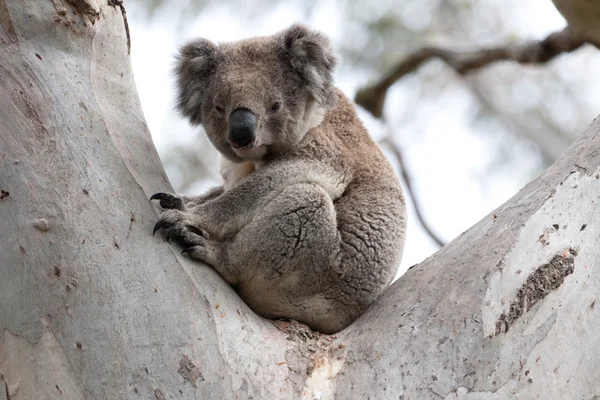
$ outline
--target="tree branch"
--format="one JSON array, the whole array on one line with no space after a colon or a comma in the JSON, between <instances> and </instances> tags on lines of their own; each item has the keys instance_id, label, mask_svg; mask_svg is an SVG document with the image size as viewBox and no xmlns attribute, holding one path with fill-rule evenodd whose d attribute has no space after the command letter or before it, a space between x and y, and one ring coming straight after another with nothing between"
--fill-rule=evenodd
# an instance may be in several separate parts
<instances>
[{"instance_id":1,"label":"tree branch","mask_svg":"<svg viewBox=\"0 0 600 400\"><path fill-rule=\"evenodd\" d=\"M340 334L334 345L342 344L349 354L335 381L335 399L378 397L372 393L419 399L469 399L480 395L484 398L589 398L588 393L599 393L598 377L600 358L593 347L598 333L598 292L600 251L595 241L600 233L600 216L597 211L600 176L600 119L597 119L560 159L540 177L438 252L400 277L356 323ZM576 371L562 367L573 359L573 354L583 354L581 364L587 366ZM569 384L577 378L579 385ZM541 274L545 283L538 282ZM577 391L590 390L582 395Z\"/></svg>"},{"instance_id":2,"label":"tree branch","mask_svg":"<svg viewBox=\"0 0 600 400\"><path fill-rule=\"evenodd\" d=\"M373 85L360 89L355 96L356 103L362 106L376 117L381 118L383 114L383 108L388 89L397 81L406 75L414 71L427 61L434 58L438 58L450 66L459 74L464 75L474 70L481 68L498 61L513 61L522 64L542 64L547 62L562 53L574 51L587 41L567 27L559 32L552 33L543 40L483 49L469 52L461 52L433 47L426 47L409 55L403 60L389 73Z\"/></svg>"},{"instance_id":3,"label":"tree branch","mask_svg":"<svg viewBox=\"0 0 600 400\"><path fill-rule=\"evenodd\" d=\"M406 187L408 195L412 200L417 218L425 231L436 244L441 248L446 244L438 235L434 233L432 229L426 221L423 215L420 204L417 198L412 185L412 179L407 170L401 150L388 136L379 141L386 146L392 152L398 163L401 171L401 175Z\"/></svg>"}]
</instances>

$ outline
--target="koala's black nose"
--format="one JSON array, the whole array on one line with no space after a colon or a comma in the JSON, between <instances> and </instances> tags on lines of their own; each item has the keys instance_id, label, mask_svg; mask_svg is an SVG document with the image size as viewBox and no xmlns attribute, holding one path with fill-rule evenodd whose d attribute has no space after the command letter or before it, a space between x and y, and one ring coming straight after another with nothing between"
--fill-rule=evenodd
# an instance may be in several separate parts
<instances>
[{"instance_id":1,"label":"koala's black nose","mask_svg":"<svg viewBox=\"0 0 600 400\"><path fill-rule=\"evenodd\" d=\"M229 117L229 141L233 147L238 148L244 147L251 148L255 140L255 133L257 122L255 114L247 109L242 108L238 108L231 113Z\"/></svg>"}]
</instances>

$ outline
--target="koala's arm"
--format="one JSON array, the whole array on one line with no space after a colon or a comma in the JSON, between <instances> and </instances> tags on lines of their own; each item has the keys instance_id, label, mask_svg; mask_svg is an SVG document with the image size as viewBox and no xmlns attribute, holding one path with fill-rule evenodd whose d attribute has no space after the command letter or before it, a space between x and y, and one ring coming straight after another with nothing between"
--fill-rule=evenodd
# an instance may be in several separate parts
<instances>
[{"instance_id":1,"label":"koala's arm","mask_svg":"<svg viewBox=\"0 0 600 400\"><path fill-rule=\"evenodd\" d=\"M220 186L209 189L206 193L201 195L191 196L182 196L182 199L186 207L192 207L203 204L223 194L224 190L224 186Z\"/></svg>"},{"instance_id":2,"label":"koala's arm","mask_svg":"<svg viewBox=\"0 0 600 400\"><path fill-rule=\"evenodd\" d=\"M224 192L224 186L220 186L211 189L206 193L202 195L192 196L182 196L166 193L156 193L151 196L150 200L159 200L160 206L164 209L168 209L184 211L202 204L219 196Z\"/></svg>"},{"instance_id":3,"label":"koala's arm","mask_svg":"<svg viewBox=\"0 0 600 400\"><path fill-rule=\"evenodd\" d=\"M300 183L313 183L321 186L334 200L342 194L347 183L347 177L318 162L295 161L293 162L284 162L266 167L254 172L243 180L239 184L208 201L188 209L183 217L193 225L208 232L214 238L218 240L235 234L252 220L276 197L289 186Z\"/></svg>"}]
</instances>

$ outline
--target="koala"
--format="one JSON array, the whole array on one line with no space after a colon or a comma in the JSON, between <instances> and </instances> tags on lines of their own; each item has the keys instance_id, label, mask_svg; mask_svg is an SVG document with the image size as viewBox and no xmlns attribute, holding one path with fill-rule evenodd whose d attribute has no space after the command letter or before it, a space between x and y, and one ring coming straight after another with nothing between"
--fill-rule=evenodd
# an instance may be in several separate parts
<instances>
[{"instance_id":1,"label":"koala","mask_svg":"<svg viewBox=\"0 0 600 400\"><path fill-rule=\"evenodd\" d=\"M284 318L297 320L318 331L328 334L340 331L360 316L391 282L397 271L404 245L405 203L398 179L393 169L361 123L351 102L333 85L332 74L337 62L327 37L302 25L294 25L283 31L269 36L216 45L205 39L196 39L184 45L176 57L177 109L194 125L202 125L210 141L222 156L221 170L223 185L200 196L180 196L168 193L155 193L150 200L159 200L164 211L153 230L165 229L167 239L182 245L184 253L209 265L234 288L244 301L259 315L272 319Z\"/></svg>"}]
</instances>

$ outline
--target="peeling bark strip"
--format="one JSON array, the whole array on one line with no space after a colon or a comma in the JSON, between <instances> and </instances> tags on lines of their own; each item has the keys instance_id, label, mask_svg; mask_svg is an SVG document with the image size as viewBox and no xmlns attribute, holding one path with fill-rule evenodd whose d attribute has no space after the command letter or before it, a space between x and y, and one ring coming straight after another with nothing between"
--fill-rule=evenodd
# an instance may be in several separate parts
<instances>
[{"instance_id":1,"label":"peeling bark strip","mask_svg":"<svg viewBox=\"0 0 600 400\"><path fill-rule=\"evenodd\" d=\"M497 322L495 335L507 332L512 324L539 301L543 299L552 291L560 287L566 277L574 272L574 258L578 253L572 248L562 253L554 256L548 263L541 266L530 275L517 293L516 298L511 305L508 313L502 313Z\"/></svg>"}]
</instances>

